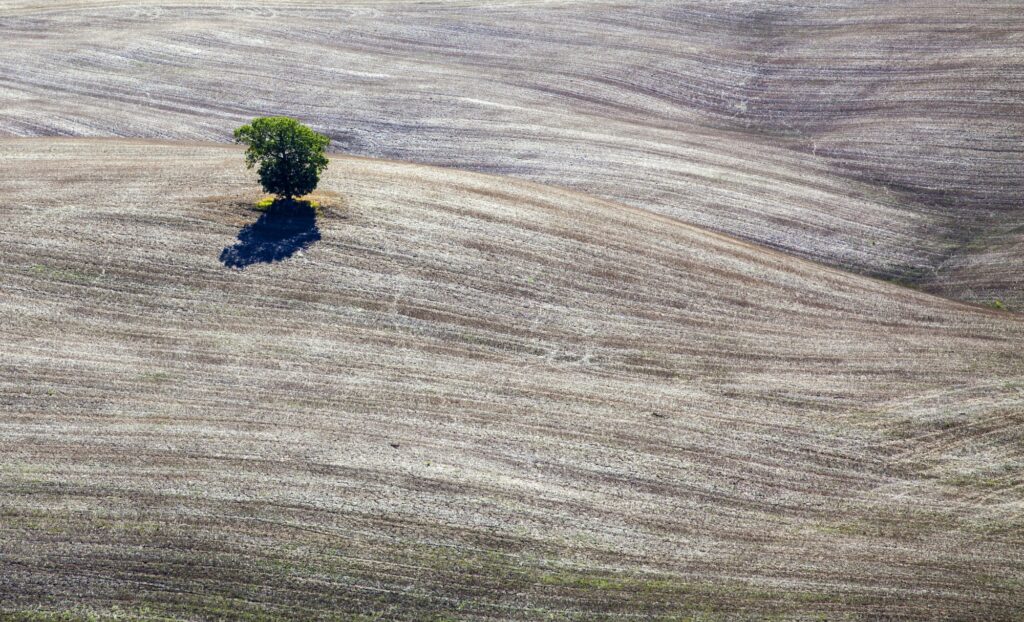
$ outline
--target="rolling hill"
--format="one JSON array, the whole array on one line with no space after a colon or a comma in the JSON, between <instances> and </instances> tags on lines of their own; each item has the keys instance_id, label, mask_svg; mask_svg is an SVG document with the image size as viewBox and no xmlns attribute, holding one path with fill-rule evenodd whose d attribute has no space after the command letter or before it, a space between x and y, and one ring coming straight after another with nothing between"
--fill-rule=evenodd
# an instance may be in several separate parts
<instances>
[{"instance_id":1,"label":"rolling hill","mask_svg":"<svg viewBox=\"0 0 1024 622\"><path fill-rule=\"evenodd\" d=\"M0 0L0 621L88 620L1016 620L1024 609L1024 355L1024 16L1019 1L707 0L217 0ZM331 165L315 195L323 209L283 215L257 210L257 184L230 138L234 127L264 113L294 116L333 138Z\"/></svg>"},{"instance_id":2,"label":"rolling hill","mask_svg":"<svg viewBox=\"0 0 1024 622\"><path fill-rule=\"evenodd\" d=\"M225 268L224 249L243 255L264 216L252 209L253 185L237 148L198 143L137 140L39 138L1 140L0 233L2 372L0 376L0 611L79 615L191 619L447 619L811 619L1011 619L1021 610L1024 567L1021 473L1024 323L1019 316L973 307L754 246L640 209L522 180L390 161L335 157L318 194L325 212L288 230L307 244L284 261Z\"/></svg>"},{"instance_id":3,"label":"rolling hill","mask_svg":"<svg viewBox=\"0 0 1024 622\"><path fill-rule=\"evenodd\" d=\"M987 304L999 299L1015 309L1024 303L1021 253L1024 193L1024 16L1018 2L853 1L805 2L630 1L402 2L331 1L191 2L35 1L0 1L0 31L8 45L0 61L0 134L15 136L71 135L228 141L232 128L258 114L287 114L311 123L346 153L508 175L586 192L857 272L915 285L945 296Z\"/></svg>"}]
</instances>

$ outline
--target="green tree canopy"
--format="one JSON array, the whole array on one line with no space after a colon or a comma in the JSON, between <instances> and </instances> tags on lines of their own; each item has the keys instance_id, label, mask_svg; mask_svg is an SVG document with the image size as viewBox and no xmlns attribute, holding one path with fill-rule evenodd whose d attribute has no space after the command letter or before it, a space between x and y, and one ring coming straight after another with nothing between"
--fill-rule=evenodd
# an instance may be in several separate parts
<instances>
[{"instance_id":1,"label":"green tree canopy","mask_svg":"<svg viewBox=\"0 0 1024 622\"><path fill-rule=\"evenodd\" d=\"M260 117L234 131L235 142L246 144L246 165L250 169L257 165L260 182L266 191L288 200L312 192L317 186L320 173L326 168L328 161L324 154L329 138L316 132L294 119L287 117Z\"/></svg>"}]
</instances>

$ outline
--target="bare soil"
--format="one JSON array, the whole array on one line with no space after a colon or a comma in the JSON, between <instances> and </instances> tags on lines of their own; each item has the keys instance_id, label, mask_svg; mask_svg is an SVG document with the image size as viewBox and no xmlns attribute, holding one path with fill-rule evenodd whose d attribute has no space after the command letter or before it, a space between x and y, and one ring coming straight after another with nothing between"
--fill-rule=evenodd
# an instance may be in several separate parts
<instances>
[{"instance_id":1,"label":"bare soil","mask_svg":"<svg viewBox=\"0 0 1024 622\"><path fill-rule=\"evenodd\" d=\"M0 620L1020 620L1024 599L1024 317L1024 11L1013 1L411 0L0 0ZM230 137L233 128L263 113L295 116L331 137L335 154L315 198L323 209L272 213L254 209L262 195Z\"/></svg>"},{"instance_id":2,"label":"bare soil","mask_svg":"<svg viewBox=\"0 0 1024 622\"><path fill-rule=\"evenodd\" d=\"M1015 619L1023 606L1022 442L1024 395L1021 318L840 271L580 193L503 177L359 158L333 158L321 188L338 208L315 218L321 239L282 261L227 268L219 258L255 220L253 182L236 147L159 142L42 138L0 140L0 282L0 610L15 619L72 619L89 614L147 619L864 619Z\"/></svg>"},{"instance_id":3,"label":"bare soil","mask_svg":"<svg viewBox=\"0 0 1024 622\"><path fill-rule=\"evenodd\" d=\"M1018 2L974 0L968 2L831 0L824 2L686 0L459 2L271 0L244 2L1 1L0 136L121 136L228 141L233 128L259 114L296 116L331 136L338 152L503 174L583 191L850 270L911 284L951 297L987 304L998 298L1017 310L1024 308L1024 254L1001 251L1022 246L1024 185L1024 15Z\"/></svg>"}]
</instances>

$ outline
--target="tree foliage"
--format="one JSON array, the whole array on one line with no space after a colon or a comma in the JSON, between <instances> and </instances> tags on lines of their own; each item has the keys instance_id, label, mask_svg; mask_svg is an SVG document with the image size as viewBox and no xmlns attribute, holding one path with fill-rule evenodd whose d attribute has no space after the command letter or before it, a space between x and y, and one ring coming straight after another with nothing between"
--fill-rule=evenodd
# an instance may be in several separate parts
<instances>
[{"instance_id":1,"label":"tree foliage","mask_svg":"<svg viewBox=\"0 0 1024 622\"><path fill-rule=\"evenodd\" d=\"M234 131L235 142L246 144L246 164L249 169L257 166L260 182L266 191L288 200L311 192L316 188L320 173L326 168L328 161L324 153L330 139L316 132L293 118L279 117L259 117Z\"/></svg>"}]
</instances>

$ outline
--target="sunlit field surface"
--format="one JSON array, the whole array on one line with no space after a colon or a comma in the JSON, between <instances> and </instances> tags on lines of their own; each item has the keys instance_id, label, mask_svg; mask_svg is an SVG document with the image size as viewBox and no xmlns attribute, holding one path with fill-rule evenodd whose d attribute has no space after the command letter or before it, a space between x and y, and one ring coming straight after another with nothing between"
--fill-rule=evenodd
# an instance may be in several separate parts
<instances>
[{"instance_id":1,"label":"sunlit field surface","mask_svg":"<svg viewBox=\"0 0 1024 622\"><path fill-rule=\"evenodd\" d=\"M0 440L0 619L382 620L1015 620L1024 612L1024 319L1017 313L1024 304L1024 14L1017 3L533 2L0 2ZM256 207L264 196L230 136L236 126L260 114L292 115L333 139L330 165L313 196L318 210L282 221Z\"/></svg>"}]
</instances>

